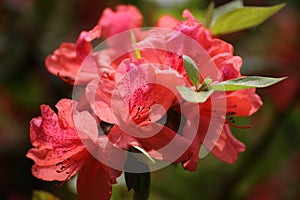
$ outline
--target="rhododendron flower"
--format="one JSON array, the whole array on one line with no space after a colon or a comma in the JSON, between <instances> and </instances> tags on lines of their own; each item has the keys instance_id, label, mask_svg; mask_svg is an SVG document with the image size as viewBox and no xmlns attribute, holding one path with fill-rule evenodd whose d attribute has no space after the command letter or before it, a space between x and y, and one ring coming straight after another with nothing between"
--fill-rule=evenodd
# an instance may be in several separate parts
<instances>
[{"instance_id":1,"label":"rhododendron flower","mask_svg":"<svg viewBox=\"0 0 300 200\"><path fill-rule=\"evenodd\" d=\"M61 44L60 48L54 51L54 53L46 58L45 64L49 72L53 74L58 76L65 81L71 84L74 84L78 71L80 67L87 55L91 52L93 48L90 42L96 38L100 37L101 33L100 25L99 27L98 25L88 32L84 31L82 32L77 40L76 44L72 43L65 43ZM95 77L92 75L98 70L92 67L86 70L90 73L86 74L84 78L88 80L83 80L83 82L87 82Z\"/></svg>"},{"instance_id":2,"label":"rhododendron flower","mask_svg":"<svg viewBox=\"0 0 300 200\"><path fill-rule=\"evenodd\" d=\"M193 39L206 50L211 59L215 63L210 67L216 67L216 69L210 69L210 73L205 72L212 80L217 82L241 77L240 70L242 63L242 59L238 56L233 56L233 47L224 41L212 37L209 30L204 28L202 24L194 18L188 10L183 11L183 17L187 17L187 21L179 21L176 25L173 22L173 29L178 32L186 35ZM250 89L244 90L224 93L222 98L224 102L227 102L227 112L217 114L223 115L224 121L225 122L226 113L230 114L229 119L233 116L249 116L256 112L261 107L262 103L259 96L255 93L255 89ZM220 159L229 163L233 163L237 158L238 152L245 151L245 146L240 142L234 138L230 131L229 125L225 124L223 130L222 128L220 137L218 137L220 133L216 132L215 136L217 140L211 140L208 144L211 148L213 154ZM214 108L206 102L200 106L201 121L196 125L198 128L198 133L193 144L196 150L194 163L189 163L191 169L196 169L195 167L196 157L198 157L200 146L207 134L208 127L211 122L211 116ZM171 46L176 42L176 37L170 40L170 36L168 34L154 33L144 40L141 41L134 46L141 50L142 54L149 58L148 54L142 53L147 51L146 47L152 46L155 47L160 47ZM155 51L159 53L160 61L167 66L171 66L187 78L183 65L182 59L180 56L159 50ZM189 43L184 43L180 43L176 46L179 48L189 48ZM202 67L201 63L197 63L199 68L200 73L205 70L200 68ZM231 122L231 126L239 127L238 126ZM188 119L193 119L190 115ZM168 18L162 20L168 20Z\"/></svg>"},{"instance_id":3,"label":"rhododendron flower","mask_svg":"<svg viewBox=\"0 0 300 200\"><path fill-rule=\"evenodd\" d=\"M114 35L130 29L138 28L142 27L143 19L143 17L139 10L134 6L130 5L120 5L116 7L115 13L112 9L108 8L104 10L102 15L99 21L99 25L100 24L102 29L102 33L105 38L108 38Z\"/></svg>"},{"instance_id":4,"label":"rhododendron flower","mask_svg":"<svg viewBox=\"0 0 300 200\"><path fill-rule=\"evenodd\" d=\"M217 67L221 75L219 80L226 80L240 77L240 68L242 64L242 59L238 56L233 56L233 47L229 44L219 39L214 39L210 34L209 30L203 28L203 25L198 22L186 9L182 15L189 20L186 22L182 22L176 29L176 30L188 35L193 38L206 49ZM256 112L261 106L262 102L259 96L255 93L255 89L246 89L248 90L243 90L225 93L226 97L227 107L226 112L230 117L235 116L249 116ZM211 151L214 155L220 159L229 163L233 163L237 159L238 153L245 150L245 145L235 139L231 133L228 122L225 124L220 136ZM200 143L206 135L206 125L202 122L206 122L210 123L210 120L206 120L202 119L199 124L198 135L201 138ZM210 117L213 111L212 109L208 116L206 116L205 112L210 106L205 104L200 106L200 112L202 111L201 118Z\"/></svg>"},{"instance_id":5,"label":"rhododendron flower","mask_svg":"<svg viewBox=\"0 0 300 200\"><path fill-rule=\"evenodd\" d=\"M32 119L30 123L30 138L34 148L30 149L27 154L27 157L32 159L35 163L32 167L32 172L34 176L43 180L50 181L62 181L64 182L79 172L77 182L77 186L79 199L109 199L111 195L111 185L116 182L116 177L120 176L120 172L102 164L91 155L83 144L79 134L78 128L75 127L73 119L73 110L77 104L74 101L66 99L62 99L57 103L58 115L48 106L44 105L41 106L41 110L42 116ZM86 132L88 131L90 139L97 137L97 130L90 130L96 128L91 121L87 120L88 115L84 112L77 115L77 120L84 121L86 127L91 127Z\"/></svg>"},{"instance_id":6,"label":"rhododendron flower","mask_svg":"<svg viewBox=\"0 0 300 200\"><path fill-rule=\"evenodd\" d=\"M76 101L63 99L57 103L58 115L47 105L41 105L42 116L32 119L30 126L30 137L33 147L26 155L35 162L32 168L33 175L43 180L64 182L79 172L77 183L79 199L110 199L112 184L116 183L116 178L124 171L127 188L139 190L139 175L149 175L149 171L155 169L156 162L182 164L185 170L196 171L200 156L200 148L205 148L219 159L231 164L235 162L239 153L245 150L245 145L232 135L230 128L245 128L249 127L235 124L235 117L250 116L262 106L261 98L255 93L255 87L266 87L277 82L259 77L253 80L241 75L242 57L234 56L233 46L225 41L213 37L209 29L205 28L187 9L183 11L184 20L180 21L168 15L161 17L154 28L142 31L143 16L135 6L119 5L114 12L111 8L105 9L96 26L89 31L81 32L76 43L64 43L51 55L46 58L46 66L49 71L71 84L75 85L73 92ZM93 50L92 41L101 37L106 40ZM129 173L138 173L131 181ZM132 163L132 155L137 157Z\"/></svg>"},{"instance_id":7,"label":"rhododendron flower","mask_svg":"<svg viewBox=\"0 0 300 200\"><path fill-rule=\"evenodd\" d=\"M126 6L125 5L121 5L117 7L116 12L114 12L109 8L105 9L97 24L94 28L89 31L82 31L79 36L76 43L62 43L59 49L55 50L53 54L48 56L45 63L48 70L51 73L58 76L65 81L71 84L75 84L75 78L77 84L81 84L86 83L94 79L97 72L97 66L95 62L90 64L89 68L80 69L87 72L83 74L78 72L79 69L86 57L92 52L93 48L91 42L101 36L107 38L113 35L129 29L138 28L142 26L143 18L140 12L135 7L130 5ZM78 77L77 74L81 74L82 77Z\"/></svg>"},{"instance_id":8,"label":"rhododendron flower","mask_svg":"<svg viewBox=\"0 0 300 200\"><path fill-rule=\"evenodd\" d=\"M121 149L128 150L133 146L140 146L148 152L150 156L161 160L174 161L179 158L170 152L165 151L165 153L158 151L176 137L173 148L182 149L188 147L191 141L178 135L172 130L156 122L166 114L175 98L174 91L176 91L176 85L183 85L183 78L175 70L169 69L161 69L152 65L143 59L132 62L128 59L125 59L114 73L114 79L108 79L106 76L92 82L87 86L86 95L92 107L98 118L114 125L107 136L111 142ZM112 91L103 91L103 86L108 86L114 89L114 93Z\"/></svg>"},{"instance_id":9,"label":"rhododendron flower","mask_svg":"<svg viewBox=\"0 0 300 200\"><path fill-rule=\"evenodd\" d=\"M199 104L200 116L199 124L194 124L195 121L193 115L197 116L197 113L187 109L187 107L194 108L187 102L184 106L187 111L183 113L188 120L187 124L191 130L197 131L197 133L191 146L194 150L189 162L184 165L184 167L193 170L197 167L200 148L201 143L204 148L208 149L214 156L223 161L232 164L236 161L239 153L245 151L245 145L236 139L231 132L230 127L239 128L250 128L247 126L240 126L235 124L234 119L235 117L244 116L249 116L256 112L261 107L262 103L259 96L254 93L255 89L248 89L228 93L226 94L216 94L211 98L208 99L205 103ZM212 123L219 124L219 125L212 129L210 127ZM214 106L212 105L212 101L214 102Z\"/></svg>"}]
</instances>

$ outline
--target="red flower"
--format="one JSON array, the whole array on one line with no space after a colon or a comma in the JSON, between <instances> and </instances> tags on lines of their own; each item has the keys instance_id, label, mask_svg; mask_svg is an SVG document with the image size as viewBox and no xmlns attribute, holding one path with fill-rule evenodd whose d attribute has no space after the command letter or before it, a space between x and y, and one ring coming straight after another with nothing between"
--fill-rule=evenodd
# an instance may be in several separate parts
<instances>
[{"instance_id":1,"label":"red flower","mask_svg":"<svg viewBox=\"0 0 300 200\"><path fill-rule=\"evenodd\" d=\"M242 59L238 56L233 56L234 49L233 49L232 45L224 41L217 38L213 38L209 30L204 28L204 27L200 22L196 20L188 10L183 11L183 17L187 18L187 21L181 21L175 28L175 30L188 36L193 39L201 45L207 52L211 59L215 64L220 73L218 81L221 81L235 78L240 76L240 68L242 64ZM209 77L213 78L212 76ZM200 71L201 73L201 68Z\"/></svg>"},{"instance_id":2,"label":"red flower","mask_svg":"<svg viewBox=\"0 0 300 200\"><path fill-rule=\"evenodd\" d=\"M124 150L128 150L133 146L139 146L148 151L149 155L157 159L173 162L182 156L177 162L183 161L187 157L188 151L184 156L176 154L176 149L186 149L192 141L182 137L167 127L157 123L165 114L175 99L176 86L183 84L183 79L175 70L167 69L161 69L151 65L142 59L131 63L129 59L125 59L119 66L112 79L108 79L106 76L92 82L87 86L86 95L94 111L99 118L109 123L115 124L108 134L109 140L116 146ZM173 143L174 153L171 151L160 151L160 149L171 142ZM106 85L108 90L103 91Z\"/></svg>"},{"instance_id":3,"label":"red flower","mask_svg":"<svg viewBox=\"0 0 300 200\"><path fill-rule=\"evenodd\" d=\"M193 129L198 132L195 139L193 142L192 146L195 150L190 160L191 161L183 166L196 169L198 162L198 157L200 149L200 144L202 144L217 158L228 163L232 164L237 160L239 152L243 152L245 149L245 145L236 139L232 134L229 127L240 128L248 128L248 126L242 127L234 124L234 117L243 116L249 116L256 112L262 105L262 102L257 94L255 94L255 89L245 89L247 90L242 90L220 94L217 93L207 100L205 103L199 104L200 116L199 124L187 123L193 126L189 129ZM195 113L190 110L186 109L187 111L184 113L191 122L196 121L193 116L193 115L197 116L197 113ZM184 106L192 108L191 102ZM213 128L210 127L214 124ZM212 103L213 100L214 106Z\"/></svg>"},{"instance_id":4,"label":"red flower","mask_svg":"<svg viewBox=\"0 0 300 200\"><path fill-rule=\"evenodd\" d=\"M173 17L168 15L165 15L159 18L157 23L156 26L156 27L160 27L164 28L173 29L175 28L178 22L178 20L177 19Z\"/></svg>"},{"instance_id":5,"label":"red flower","mask_svg":"<svg viewBox=\"0 0 300 200\"><path fill-rule=\"evenodd\" d=\"M203 143L211 148L211 152L219 159L229 163L234 163L238 156L238 153L245 150L245 145L232 136L229 126L239 127L235 125L234 126L233 117L238 116L249 116L256 112L262 105L262 102L259 96L255 93L255 89L249 89L232 92L228 92L222 95L222 101L226 102L227 106L225 114L228 116L226 120L224 114L220 114L220 118L224 117L225 124L221 131L220 137L217 131L212 137L210 142L209 140L204 141L210 123L215 123L211 121L213 117L215 108L210 105L210 100L200 106L200 113L201 117L199 124L198 135L199 139L194 144L199 150L199 142ZM240 68L242 64L242 59L238 56L233 56L233 47L229 44L219 39L212 38L210 31L204 28L202 24L195 19L186 9L182 15L187 18L187 22L182 22L174 29L189 36L194 39L205 49L206 49L211 58L214 62L220 75L218 79L213 79L213 81L221 81L240 77Z\"/></svg>"},{"instance_id":6,"label":"red flower","mask_svg":"<svg viewBox=\"0 0 300 200\"><path fill-rule=\"evenodd\" d=\"M188 127L198 132L191 148L195 149L190 159L184 163L184 168L191 170L195 170L198 163L198 156L200 149L200 144L204 143L211 151L214 155L225 162L232 163L237 159L238 153L245 150L245 145L234 138L230 131L230 126L237 127L234 123L232 118L238 116L249 116L256 112L261 107L262 103L260 97L255 93L255 89L249 89L232 92L227 92L218 97L220 101L226 102L224 112L213 113L214 109L211 104L211 98L205 103L199 104L200 114L200 119L199 124L193 124ZM209 30L204 28L202 24L194 18L188 10L184 10L183 15L188 20L178 22L176 26L172 19L173 29L178 32L186 35L204 48L215 65L211 65L209 70L203 70L200 62L198 65L201 76L208 76L217 82L241 77L240 70L242 63L242 59L238 56L233 56L234 49L230 44L219 39L213 38ZM151 34L146 40L139 42L136 46L142 50L142 52L148 50L144 47L155 46L161 46L162 42L166 46L172 46L177 39L168 40L167 36L164 37L161 33ZM156 51L159 52L158 56L163 64L171 66L184 76L187 77L183 68L183 63L181 58L173 54L161 51ZM220 115L218 121L227 123L222 127L220 127L205 140L209 127L211 123L218 123L212 121L215 115ZM177 42L177 48L187 48L194 49L189 42ZM192 114L193 105L190 112L183 113L191 122L195 121L193 115L198 115L199 113ZM164 21L168 21L168 18L163 18L158 26L162 26ZM201 62L201 59L196 58L196 63L198 60ZM170 33L172 34L176 36L176 33ZM201 74L203 72L206 74Z\"/></svg>"},{"instance_id":7,"label":"red flower","mask_svg":"<svg viewBox=\"0 0 300 200\"><path fill-rule=\"evenodd\" d=\"M84 31L82 32L77 40L76 44L72 43L62 43L59 49L55 50L52 55L47 56L45 63L48 70L51 73L58 76L65 81L71 84L75 84L75 78L78 84L86 83L96 77L94 75L97 70L94 64L91 68L85 69L88 73L84 75L83 80L79 80L79 77L76 78L79 68L84 60L93 49L92 45L90 42L96 38L100 37L101 33L100 25L99 27L98 25L88 32Z\"/></svg>"},{"instance_id":8,"label":"red flower","mask_svg":"<svg viewBox=\"0 0 300 200\"><path fill-rule=\"evenodd\" d=\"M116 177L120 176L120 172L112 169L104 165L95 159L87 150L80 139L79 134L86 134L84 133L79 133L80 127L75 127L73 119L73 110L77 103L67 99L62 99L57 103L58 115L54 113L49 106L43 105L41 107L42 116L32 119L30 123L30 137L32 144L34 147L28 151L26 156L32 159L35 163L32 167L32 171L33 175L40 179L48 181L62 181L64 182L79 172L77 183L77 186L79 199L109 199L111 195L111 185L116 182ZM89 135L84 136L90 140L96 140L98 133L96 123L93 123L93 119L87 112L83 112L76 115L76 119L84 123L82 129L88 128Z\"/></svg>"},{"instance_id":9,"label":"red flower","mask_svg":"<svg viewBox=\"0 0 300 200\"><path fill-rule=\"evenodd\" d=\"M116 12L115 12L109 8L105 9L99 21L100 26L101 24L102 31L102 35L106 38L108 38L114 35L130 29L138 28L142 27L143 19L143 17L139 10L134 6L130 5L120 5L116 7Z\"/></svg>"},{"instance_id":10,"label":"red flower","mask_svg":"<svg viewBox=\"0 0 300 200\"><path fill-rule=\"evenodd\" d=\"M47 68L49 72L60 77L63 80L71 84L85 84L92 80L96 78L95 74L97 74L97 65L96 60L91 58L86 68L80 69L83 62L92 51L93 47L91 41L102 36L107 38L113 35L129 29L138 28L142 26L143 18L140 12L133 6L120 5L116 8L116 12L114 12L109 8L105 9L96 26L92 30L88 31L82 31L76 42L77 43L62 43L59 49L55 50L53 54L47 57L45 63ZM82 71L79 73L79 69Z\"/></svg>"}]
</instances>

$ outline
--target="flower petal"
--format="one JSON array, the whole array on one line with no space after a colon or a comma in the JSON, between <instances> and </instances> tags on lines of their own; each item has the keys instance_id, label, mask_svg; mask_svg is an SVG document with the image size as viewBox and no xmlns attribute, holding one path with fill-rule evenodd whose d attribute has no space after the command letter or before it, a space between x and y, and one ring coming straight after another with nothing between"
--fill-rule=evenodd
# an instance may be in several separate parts
<instances>
[{"instance_id":1,"label":"flower petal","mask_svg":"<svg viewBox=\"0 0 300 200\"><path fill-rule=\"evenodd\" d=\"M260 97L255 93L255 88L251 89L240 90L228 93L228 94L226 98L228 111L231 112L235 113L236 116L249 116L255 113L262 105L263 104Z\"/></svg>"},{"instance_id":2,"label":"flower petal","mask_svg":"<svg viewBox=\"0 0 300 200\"><path fill-rule=\"evenodd\" d=\"M131 146L140 146L140 144L137 139L136 139L132 136L126 133L122 130L116 125L111 129L111 130L108 136L110 142L115 146L119 148L124 150L128 150Z\"/></svg>"},{"instance_id":3,"label":"flower petal","mask_svg":"<svg viewBox=\"0 0 300 200\"><path fill-rule=\"evenodd\" d=\"M47 56L45 63L48 70L51 74L57 75L65 81L71 84L81 84L87 82L94 77L93 75L97 68L90 58L90 60L88 67L84 66L81 70L87 73L87 74L80 73L80 82L78 77L76 77L81 65L86 58L93 49L92 45L90 42L94 39L100 37L101 33L100 26L96 25L92 30L88 31L83 31L77 40L76 44L72 43L62 43L58 49L54 51L52 55ZM74 82L76 79L76 83Z\"/></svg>"},{"instance_id":4,"label":"flower petal","mask_svg":"<svg viewBox=\"0 0 300 200\"><path fill-rule=\"evenodd\" d=\"M76 45L73 43L62 43L59 48L54 51L52 55L48 55L45 61L46 68L47 68L49 72L55 75L57 75L65 80L69 80L72 85L74 81L78 70L80 65L81 65L81 60L78 56L77 58L76 49Z\"/></svg>"},{"instance_id":5,"label":"flower petal","mask_svg":"<svg viewBox=\"0 0 300 200\"><path fill-rule=\"evenodd\" d=\"M60 123L61 127L65 128L72 127L76 127L74 126L73 115L73 110L74 110L76 105L78 104L73 101L68 99L62 99L56 104L56 108L58 109L58 122Z\"/></svg>"},{"instance_id":6,"label":"flower petal","mask_svg":"<svg viewBox=\"0 0 300 200\"><path fill-rule=\"evenodd\" d=\"M189 155L194 150L192 146L191 148L192 141L186 138L181 136L172 130L165 126L158 124L154 123L150 125L154 127L152 127L152 130L161 130L154 135L150 137L144 138L138 138L138 140L141 144L142 148L146 150L150 156L156 159L171 162L175 162L176 160L176 163L181 162L186 159ZM145 133L146 136L149 133Z\"/></svg>"},{"instance_id":7,"label":"flower petal","mask_svg":"<svg viewBox=\"0 0 300 200\"><path fill-rule=\"evenodd\" d=\"M35 164L32 167L32 174L37 178L41 179L45 181L64 181L68 179L74 175L78 172L78 169L73 171L72 172L71 174L61 173L57 173L57 166L53 165L52 166L48 166L44 167L45 166L39 166Z\"/></svg>"},{"instance_id":8,"label":"flower petal","mask_svg":"<svg viewBox=\"0 0 300 200\"><path fill-rule=\"evenodd\" d=\"M42 166L35 164L32 167L32 174L36 177L43 180L48 181L63 181L63 182L69 179L77 173L82 166L84 162L84 159L76 160L76 162L75 163L74 158L66 158L68 159L59 162L53 165ZM83 154L86 154L88 152L82 151Z\"/></svg>"},{"instance_id":9,"label":"flower petal","mask_svg":"<svg viewBox=\"0 0 300 200\"><path fill-rule=\"evenodd\" d=\"M77 189L79 200L109 200L111 196L112 192L112 184L116 182L116 177L120 176L121 172L110 168L97 161L93 156L89 156L86 160L84 164L79 173L77 181Z\"/></svg>"},{"instance_id":10,"label":"flower petal","mask_svg":"<svg viewBox=\"0 0 300 200\"><path fill-rule=\"evenodd\" d=\"M165 70L148 63L139 61L132 63L127 59L122 62L119 67L122 72L120 76L116 76L117 85L116 85L112 99L113 111L118 124L132 124L149 123L148 113L151 117L150 121L157 121L164 115L171 105L175 97L178 92L176 86L185 84L184 83L183 77L178 74L179 73L172 69ZM139 116L143 111L143 116L139 117ZM134 122L130 121L134 120Z\"/></svg>"},{"instance_id":11,"label":"flower petal","mask_svg":"<svg viewBox=\"0 0 300 200\"><path fill-rule=\"evenodd\" d=\"M165 15L161 17L160 17L156 25L156 27L164 28L173 29L175 28L178 22L179 21L175 18L169 15Z\"/></svg>"},{"instance_id":12,"label":"flower petal","mask_svg":"<svg viewBox=\"0 0 300 200\"><path fill-rule=\"evenodd\" d=\"M221 160L226 162L230 164L232 164L237 160L239 152L241 152L245 151L245 145L239 141L232 135L230 130L229 125L224 125L224 128L221 134L211 152L213 155Z\"/></svg>"},{"instance_id":13,"label":"flower petal","mask_svg":"<svg viewBox=\"0 0 300 200\"><path fill-rule=\"evenodd\" d=\"M70 119L70 111L68 110L70 105L73 104L73 101L64 99L58 103L58 108L62 109L58 112L63 116L68 116L66 120L60 122L61 116L57 116L54 112L49 106L43 105L41 106L41 110L42 116L32 119L30 123L30 137L32 144L35 147L28 151L27 156L28 157L34 160L37 165L42 166L49 166L54 165L75 155L75 154L79 154L85 149L78 135L77 131L74 127L68 126L73 122L68 122ZM63 106L62 103L66 103L67 106Z\"/></svg>"},{"instance_id":14,"label":"flower petal","mask_svg":"<svg viewBox=\"0 0 300 200\"><path fill-rule=\"evenodd\" d=\"M141 130L138 131L141 137L134 137L133 135L129 135L134 132L127 133L122 130L117 126L114 126L108 136L110 141L117 147L124 150L129 150L133 146L138 146L142 148L152 157L159 160L163 160L169 162L174 162L176 163L186 161L187 159L194 150L194 148L190 146L192 142L188 139L183 137L176 133L172 130L166 127L155 123L153 123L146 128L144 126L141 132ZM146 135L153 135L148 137L142 137ZM137 132L138 130L134 130ZM153 130L155 133L153 134Z\"/></svg>"},{"instance_id":15,"label":"flower petal","mask_svg":"<svg viewBox=\"0 0 300 200\"><path fill-rule=\"evenodd\" d=\"M227 80L237 78L241 76L240 71L240 69L242 65L242 61L241 57L237 56L234 56L230 58L221 63L220 65L222 69L222 78L223 80Z\"/></svg>"},{"instance_id":16,"label":"flower petal","mask_svg":"<svg viewBox=\"0 0 300 200\"><path fill-rule=\"evenodd\" d=\"M111 9L110 8L106 8L103 12L98 24L101 26L102 30L102 35L106 38L110 37L121 32L132 29L141 27L143 22L143 17L139 10L134 6L130 5L118 5L115 12Z\"/></svg>"},{"instance_id":17,"label":"flower petal","mask_svg":"<svg viewBox=\"0 0 300 200\"><path fill-rule=\"evenodd\" d=\"M114 89L115 85L115 81L112 77L108 76L101 76L100 79L96 79L92 81L87 85L85 93L87 101L90 103L92 109L99 119L108 123L115 124L115 120L112 111L112 93Z\"/></svg>"}]
</instances>

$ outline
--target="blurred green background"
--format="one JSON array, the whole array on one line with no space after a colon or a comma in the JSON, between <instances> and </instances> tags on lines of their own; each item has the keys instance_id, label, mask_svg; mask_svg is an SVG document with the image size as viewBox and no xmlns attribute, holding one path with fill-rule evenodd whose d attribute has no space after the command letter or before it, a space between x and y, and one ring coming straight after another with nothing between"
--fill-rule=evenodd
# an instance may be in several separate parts
<instances>
[{"instance_id":1,"label":"blurred green background","mask_svg":"<svg viewBox=\"0 0 300 200\"><path fill-rule=\"evenodd\" d=\"M264 102L263 108L252 117L240 119L237 123L246 124L251 124L252 128L246 130L232 129L233 134L247 145L247 151L240 154L238 161L234 165L229 165L218 160L210 155L201 160L197 171L192 173L183 170L181 166L170 166L162 170L152 173L151 191L150 199L271 199L300 199L300 103L299 99L300 67L299 61L300 11L300 0L244 0L245 5L272 5L284 2L288 4L278 13L258 27L223 36L223 39L233 44L235 48L235 54L242 56L244 60L242 73L247 75L288 76L288 80L270 88L258 90ZM114 7L118 4L134 4L140 9L144 16L144 26L154 25L157 18L165 12L180 17L183 8L191 8L192 13L199 17L210 1L192 0L117 0L113 1L93 0L0 0L0 11L0 141L0 200L16 200L31 199L33 189L51 192L61 199L77 199L72 181L59 188L54 183L44 182L32 177L30 169L33 162L25 157L26 152L31 146L29 139L29 122L31 118L40 115L39 104L49 104L52 108L60 98L64 97L71 98L72 87L46 71L44 63L45 57L65 41L75 42L81 30L88 30L96 24L104 8L108 7ZM113 199L132 199L132 193L127 191L122 179L121 183L113 188ZM221 5L228 1L216 0L215 5Z\"/></svg>"}]
</instances>

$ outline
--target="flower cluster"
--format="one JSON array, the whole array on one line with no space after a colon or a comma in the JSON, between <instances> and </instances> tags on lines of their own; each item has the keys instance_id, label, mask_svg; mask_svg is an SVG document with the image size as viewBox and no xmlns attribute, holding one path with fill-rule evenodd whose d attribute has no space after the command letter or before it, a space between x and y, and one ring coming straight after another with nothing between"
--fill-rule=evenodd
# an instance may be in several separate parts
<instances>
[{"instance_id":1,"label":"flower cluster","mask_svg":"<svg viewBox=\"0 0 300 200\"><path fill-rule=\"evenodd\" d=\"M82 31L75 43L64 43L46 58L46 66L48 70L76 88L77 99L62 99L57 104L58 115L47 105L41 105L41 116L32 119L30 123L30 138L33 146L26 155L35 162L32 168L33 175L43 180L64 182L79 172L77 186L79 199L110 199L112 186L123 171L134 172L145 172L128 165L127 153L136 153L135 157L148 171L160 161L177 164L181 163L186 170L195 171L199 161L200 148L206 148L216 157L228 163L235 163L239 153L245 150L245 146L232 135L230 127L244 128L235 124L234 118L240 116L250 116L262 106L262 101L253 88L239 90L210 92L209 85L244 77L240 73L242 62L241 57L235 56L233 46L222 40L212 37L210 30L206 28L186 9L182 16L186 19L181 21L169 16L162 16L154 28L142 29L143 17L136 7L129 5L120 5L115 10L105 9L96 26L88 31ZM206 92L210 93L205 100L196 102L186 100L178 90L178 86L194 91L196 96ZM199 79L197 85L189 72L185 54L189 56L197 67ZM99 38L105 41L106 48L93 51L92 42Z\"/></svg>"}]
</instances>

